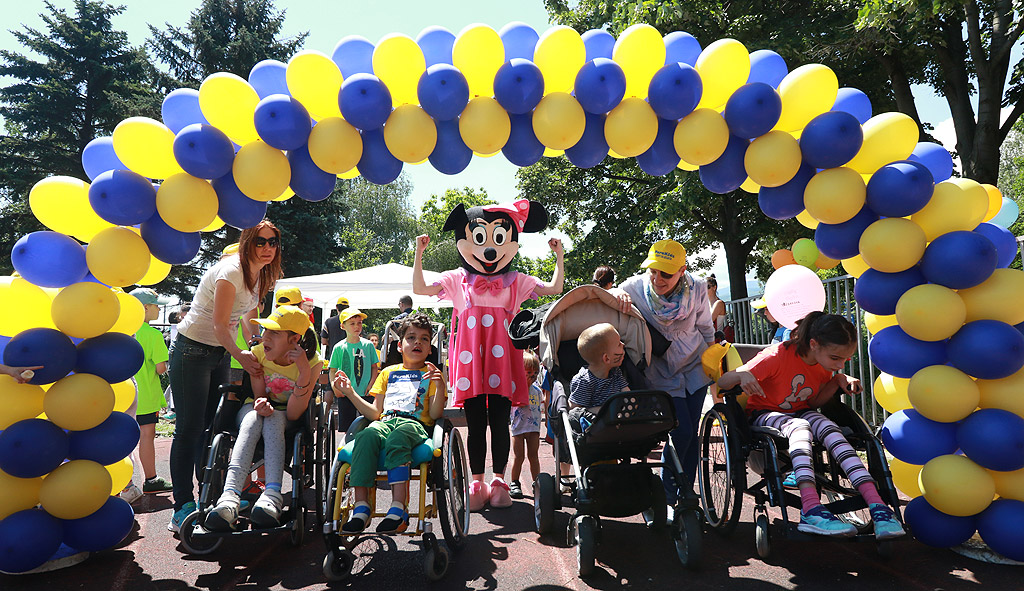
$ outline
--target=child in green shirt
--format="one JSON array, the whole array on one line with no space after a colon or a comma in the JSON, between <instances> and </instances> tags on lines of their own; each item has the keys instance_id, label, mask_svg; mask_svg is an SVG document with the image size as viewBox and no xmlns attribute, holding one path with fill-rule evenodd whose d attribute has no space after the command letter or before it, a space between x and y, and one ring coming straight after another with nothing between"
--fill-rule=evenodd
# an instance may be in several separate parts
<instances>
[{"instance_id":1,"label":"child in green shirt","mask_svg":"<svg viewBox=\"0 0 1024 591\"><path fill-rule=\"evenodd\" d=\"M155 428L158 421L158 413L166 404L159 376L167 372L168 351L162 332L148 324L159 317L161 305L168 303L153 290L148 288L138 288L129 293L143 304L145 311L144 321L134 336L144 350L144 363L135 377L138 388L138 402L136 419L140 427L140 438L138 446L138 452L145 480L142 489L143 493L157 493L172 490L172 484L157 475L155 461Z\"/></svg>"}]
</instances>

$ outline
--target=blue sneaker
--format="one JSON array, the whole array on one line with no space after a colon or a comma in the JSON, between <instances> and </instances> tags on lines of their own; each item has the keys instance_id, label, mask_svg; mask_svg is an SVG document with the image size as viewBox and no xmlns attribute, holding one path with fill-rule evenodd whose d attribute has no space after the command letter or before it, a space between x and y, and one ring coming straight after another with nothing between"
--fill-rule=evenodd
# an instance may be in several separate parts
<instances>
[{"instance_id":1,"label":"blue sneaker","mask_svg":"<svg viewBox=\"0 0 1024 591\"><path fill-rule=\"evenodd\" d=\"M797 529L802 532L837 537L851 537L857 534L856 527L837 518L822 505L818 505L805 512L801 511L801 518Z\"/></svg>"},{"instance_id":2,"label":"blue sneaker","mask_svg":"<svg viewBox=\"0 0 1024 591\"><path fill-rule=\"evenodd\" d=\"M895 516L892 510L886 505L876 503L869 505L870 516L873 522L876 539L883 540L900 537L905 535L905 531Z\"/></svg>"},{"instance_id":3,"label":"blue sneaker","mask_svg":"<svg viewBox=\"0 0 1024 591\"><path fill-rule=\"evenodd\" d=\"M798 489L798 484L795 472L790 472L786 474L783 480L783 487L787 489Z\"/></svg>"},{"instance_id":4,"label":"blue sneaker","mask_svg":"<svg viewBox=\"0 0 1024 591\"><path fill-rule=\"evenodd\" d=\"M187 503L180 509L174 513L171 520L167 526L168 531L175 533L179 533L181 525L188 516L197 510L197 504L191 501Z\"/></svg>"}]
</instances>

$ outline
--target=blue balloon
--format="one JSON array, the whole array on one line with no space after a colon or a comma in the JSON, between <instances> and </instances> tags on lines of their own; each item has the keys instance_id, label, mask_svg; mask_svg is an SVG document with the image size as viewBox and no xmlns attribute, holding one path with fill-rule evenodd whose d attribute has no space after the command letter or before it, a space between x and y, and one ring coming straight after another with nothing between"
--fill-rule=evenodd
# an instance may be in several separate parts
<instances>
[{"instance_id":1,"label":"blue balloon","mask_svg":"<svg viewBox=\"0 0 1024 591\"><path fill-rule=\"evenodd\" d=\"M814 239L820 252L833 259L840 260L853 257L859 253L859 240L865 229L880 218L866 204L851 220L838 224L830 224L820 223L815 230Z\"/></svg>"},{"instance_id":2,"label":"blue balloon","mask_svg":"<svg viewBox=\"0 0 1024 591\"><path fill-rule=\"evenodd\" d=\"M218 178L230 172L235 155L234 144L222 131L210 124L197 124L188 125L178 133L173 144L175 159L184 171L197 178L210 179ZM130 224L134 225L148 219L148 215Z\"/></svg>"},{"instance_id":3,"label":"blue balloon","mask_svg":"<svg viewBox=\"0 0 1024 591\"><path fill-rule=\"evenodd\" d=\"M99 175L89 187L89 199L92 209L103 219L114 224L129 226L137 225L152 216L156 211L156 189L150 180L134 172L126 170L112 170Z\"/></svg>"},{"instance_id":4,"label":"blue balloon","mask_svg":"<svg viewBox=\"0 0 1024 591\"><path fill-rule=\"evenodd\" d=\"M701 45L694 36L686 32L680 31L674 31L664 37L664 43L666 50L666 65L681 63L694 66L702 50Z\"/></svg>"},{"instance_id":5,"label":"blue balloon","mask_svg":"<svg viewBox=\"0 0 1024 591\"><path fill-rule=\"evenodd\" d=\"M255 108L254 119L256 130L262 140L273 147L282 150L294 150L305 146L311 131L312 124L310 116L306 108L297 100L287 95L281 94L275 94L262 99Z\"/></svg>"},{"instance_id":6,"label":"blue balloon","mask_svg":"<svg viewBox=\"0 0 1024 591\"><path fill-rule=\"evenodd\" d=\"M39 231L22 236L12 248L11 261L16 271L25 279L38 286L55 288L64 287L82 280L88 272L85 250L75 239L59 232Z\"/></svg>"},{"instance_id":7,"label":"blue balloon","mask_svg":"<svg viewBox=\"0 0 1024 591\"><path fill-rule=\"evenodd\" d=\"M494 97L503 108L510 114L524 114L529 113L537 106L544 94L544 78L539 68L532 62L526 59L515 58L500 66L494 78Z\"/></svg>"},{"instance_id":8,"label":"blue balloon","mask_svg":"<svg viewBox=\"0 0 1024 591\"><path fill-rule=\"evenodd\" d=\"M589 113L603 115L611 110L620 103L625 94L626 82L625 75L620 65L608 58L597 58L585 63L577 74L574 84L574 93L582 108Z\"/></svg>"},{"instance_id":9,"label":"blue balloon","mask_svg":"<svg viewBox=\"0 0 1024 591\"><path fill-rule=\"evenodd\" d=\"M417 37L416 41L423 53L428 67L438 64L453 64L452 51L456 36L445 28L440 26L431 26L423 29Z\"/></svg>"},{"instance_id":10,"label":"blue balloon","mask_svg":"<svg viewBox=\"0 0 1024 591\"><path fill-rule=\"evenodd\" d=\"M770 85L760 82L746 84L737 89L728 99L723 115L732 134L748 140L759 137L770 131L778 121L782 110L782 104L780 96Z\"/></svg>"},{"instance_id":11,"label":"blue balloon","mask_svg":"<svg viewBox=\"0 0 1024 591\"><path fill-rule=\"evenodd\" d=\"M960 422L957 429L957 436L960 448L967 457L986 469L1005 472L1018 470L1024 467L1024 418L1006 410L991 408L983 408L976 411Z\"/></svg>"},{"instance_id":12,"label":"blue balloon","mask_svg":"<svg viewBox=\"0 0 1024 591\"><path fill-rule=\"evenodd\" d=\"M38 508L34 508L13 513L0 521L0 571L8 573L23 573L39 567L46 563L61 546L63 531L61 521Z\"/></svg>"},{"instance_id":13,"label":"blue balloon","mask_svg":"<svg viewBox=\"0 0 1024 591\"><path fill-rule=\"evenodd\" d=\"M750 73L748 77L747 83L761 82L767 84L773 88L777 88L781 82L789 72L788 67L784 59L777 53L770 50L763 49L755 51L750 54Z\"/></svg>"},{"instance_id":14,"label":"blue balloon","mask_svg":"<svg viewBox=\"0 0 1024 591\"><path fill-rule=\"evenodd\" d=\"M616 40L608 31L601 29L591 29L581 35L581 37L584 42L586 52L585 61L588 62L600 58L611 59Z\"/></svg>"},{"instance_id":15,"label":"blue balloon","mask_svg":"<svg viewBox=\"0 0 1024 591\"><path fill-rule=\"evenodd\" d=\"M880 433L883 444L888 452L897 458L909 464L923 465L936 457L955 453L958 448L956 436L956 423L942 423L928 419L913 409L905 409L892 414L884 423Z\"/></svg>"},{"instance_id":16,"label":"blue balloon","mask_svg":"<svg viewBox=\"0 0 1024 591\"><path fill-rule=\"evenodd\" d=\"M132 508L128 502L116 496L111 496L100 509L85 517L77 519L63 521L63 531L64 543L71 547L81 551L97 552L116 546L130 534L134 526L135 515Z\"/></svg>"},{"instance_id":17,"label":"blue balloon","mask_svg":"<svg viewBox=\"0 0 1024 591\"><path fill-rule=\"evenodd\" d=\"M922 341L909 336L898 326L889 326L876 333L869 344L869 352L872 362L882 371L894 376L909 379L918 371L929 366L946 364L948 360L946 341Z\"/></svg>"},{"instance_id":18,"label":"blue balloon","mask_svg":"<svg viewBox=\"0 0 1024 591\"><path fill-rule=\"evenodd\" d=\"M1007 323L986 319L969 322L962 327L948 340L948 352L951 365L975 378L989 380L1005 378L1019 371L1024 365L1024 335Z\"/></svg>"},{"instance_id":19,"label":"blue balloon","mask_svg":"<svg viewBox=\"0 0 1024 591\"><path fill-rule=\"evenodd\" d=\"M749 141L731 134L725 152L716 160L710 164L701 166L699 170L700 179L706 188L713 193L724 194L736 190L745 182L747 175L744 164L744 159L746 151L749 146Z\"/></svg>"},{"instance_id":20,"label":"blue balloon","mask_svg":"<svg viewBox=\"0 0 1024 591\"><path fill-rule=\"evenodd\" d=\"M644 172L652 176L663 176L674 171L681 160L674 146L674 134L677 122L672 120L658 118L658 130L655 141L649 149L636 157L637 163Z\"/></svg>"},{"instance_id":21,"label":"blue balloon","mask_svg":"<svg viewBox=\"0 0 1024 591\"><path fill-rule=\"evenodd\" d=\"M880 168L871 177L866 188L866 204L881 216L890 217L905 217L920 211L930 200L934 189L933 178L928 168L917 162L906 160L892 162Z\"/></svg>"},{"instance_id":22,"label":"blue balloon","mask_svg":"<svg viewBox=\"0 0 1024 591\"><path fill-rule=\"evenodd\" d=\"M77 347L77 361L75 367L75 373L88 373L96 375L113 384L129 379L137 373L145 361L145 356L141 345L133 336L114 332L111 332L83 340Z\"/></svg>"},{"instance_id":23,"label":"blue balloon","mask_svg":"<svg viewBox=\"0 0 1024 591\"><path fill-rule=\"evenodd\" d=\"M202 113L199 102L199 93L196 89L181 88L172 91L164 98L161 111L163 123L172 133L176 134L186 127L196 123L210 124Z\"/></svg>"},{"instance_id":24,"label":"blue balloon","mask_svg":"<svg viewBox=\"0 0 1024 591\"><path fill-rule=\"evenodd\" d=\"M991 549L1012 560L1024 561L1024 502L1018 500L1001 498L994 501L981 513L977 517L977 530L983 540Z\"/></svg>"},{"instance_id":25,"label":"blue balloon","mask_svg":"<svg viewBox=\"0 0 1024 591\"><path fill-rule=\"evenodd\" d=\"M257 225L266 215L268 203L251 199L241 192L233 178L233 174L229 173L210 182L217 195L218 199L218 217L227 224L238 229L245 229Z\"/></svg>"},{"instance_id":26,"label":"blue balloon","mask_svg":"<svg viewBox=\"0 0 1024 591\"><path fill-rule=\"evenodd\" d=\"M199 252L201 244L201 237L200 232L181 232L172 228L164 222L157 211L149 220L141 223L141 236L147 244L152 255L163 262L170 264L184 264L192 260Z\"/></svg>"},{"instance_id":27,"label":"blue balloon","mask_svg":"<svg viewBox=\"0 0 1024 591\"><path fill-rule=\"evenodd\" d=\"M951 154L942 146L938 144L929 142L919 142L915 147L908 159L912 161L918 162L926 166L932 174L935 183L941 182L951 177L954 167L954 165Z\"/></svg>"},{"instance_id":28,"label":"blue balloon","mask_svg":"<svg viewBox=\"0 0 1024 591\"><path fill-rule=\"evenodd\" d=\"M112 170L127 170L126 166L118 159L113 147L113 141L110 135L93 139L84 148L81 157L83 168L89 179L93 180L102 173Z\"/></svg>"},{"instance_id":29,"label":"blue balloon","mask_svg":"<svg viewBox=\"0 0 1024 591\"><path fill-rule=\"evenodd\" d=\"M3 352L7 345L11 341L12 337L4 336L0 335L0 359L4 358L3 357Z\"/></svg>"},{"instance_id":30,"label":"blue balloon","mask_svg":"<svg viewBox=\"0 0 1024 591\"><path fill-rule=\"evenodd\" d=\"M831 111L839 111L846 112L852 115L857 119L859 123L863 124L872 117L872 106L870 100L864 92L854 88L839 88L836 100Z\"/></svg>"},{"instance_id":31,"label":"blue balloon","mask_svg":"<svg viewBox=\"0 0 1024 591\"><path fill-rule=\"evenodd\" d=\"M1001 226L986 222L981 224L976 228L973 231L986 237L995 245L997 252L997 268L1007 268L1011 264L1018 254L1018 248L1015 236L1008 230Z\"/></svg>"},{"instance_id":32,"label":"blue balloon","mask_svg":"<svg viewBox=\"0 0 1024 591\"><path fill-rule=\"evenodd\" d=\"M866 270L857 281L854 288L855 297L858 304L865 310L877 315L891 315L895 313L896 305L899 299L905 292L913 287L927 283L926 278L916 266L898 273L886 273L873 269Z\"/></svg>"},{"instance_id":33,"label":"blue balloon","mask_svg":"<svg viewBox=\"0 0 1024 591\"><path fill-rule=\"evenodd\" d=\"M22 478L35 478L47 474L58 467L65 459L69 451L69 442L67 432L48 420L32 418L12 423L7 429L0 431L0 470L15 477Z\"/></svg>"},{"instance_id":34,"label":"blue balloon","mask_svg":"<svg viewBox=\"0 0 1024 591\"><path fill-rule=\"evenodd\" d=\"M854 115L841 111L830 111L817 116L810 121L801 133L799 142L804 162L820 169L834 168L842 166L853 159L862 146L863 140L863 130Z\"/></svg>"},{"instance_id":35,"label":"blue balloon","mask_svg":"<svg viewBox=\"0 0 1024 591\"><path fill-rule=\"evenodd\" d=\"M502 151L508 161L520 167L529 166L539 161L543 156L545 148L537 138L533 129L532 118L532 113L518 114L509 113L511 129L509 138Z\"/></svg>"},{"instance_id":36,"label":"blue balloon","mask_svg":"<svg viewBox=\"0 0 1024 591\"><path fill-rule=\"evenodd\" d=\"M703 89L702 83L699 75L695 69L685 63L672 63L664 66L655 73L649 85L648 101L659 118L676 121L690 114L696 107L700 100Z\"/></svg>"},{"instance_id":37,"label":"blue balloon","mask_svg":"<svg viewBox=\"0 0 1024 591\"><path fill-rule=\"evenodd\" d=\"M58 330L47 328L33 328L21 332L13 337L4 350L3 361L5 365L22 367L43 365L41 369L34 370L34 377L28 382L37 385L50 384L64 377L73 370L77 361L75 347L71 340Z\"/></svg>"},{"instance_id":38,"label":"blue balloon","mask_svg":"<svg viewBox=\"0 0 1024 591\"><path fill-rule=\"evenodd\" d=\"M919 496L909 502L904 511L904 519L909 526L912 534L920 543L939 548L945 548L959 545L971 538L976 531L977 517L973 516L962 517L949 515L934 508L927 502L924 496Z\"/></svg>"},{"instance_id":39,"label":"blue balloon","mask_svg":"<svg viewBox=\"0 0 1024 591\"><path fill-rule=\"evenodd\" d=\"M428 158L432 166L441 173L449 175L455 175L464 170L469 164L473 156L473 151L464 143L459 130L459 124L457 120L437 121L437 141L434 149Z\"/></svg>"},{"instance_id":40,"label":"blue balloon","mask_svg":"<svg viewBox=\"0 0 1024 591\"><path fill-rule=\"evenodd\" d=\"M304 146L287 153L291 171L290 186L297 196L307 201L322 201L331 195L335 188L337 180L337 175L324 171L316 166L309 154L308 147Z\"/></svg>"},{"instance_id":41,"label":"blue balloon","mask_svg":"<svg viewBox=\"0 0 1024 591\"><path fill-rule=\"evenodd\" d=\"M793 179L782 185L775 187L760 187L758 194L758 203L761 210L768 217L778 220L784 220L793 218L805 209L803 195L807 184L816 173L816 169L805 161L801 165Z\"/></svg>"},{"instance_id":42,"label":"blue balloon","mask_svg":"<svg viewBox=\"0 0 1024 591\"><path fill-rule=\"evenodd\" d=\"M512 22L507 24L498 32L503 43L506 62L518 58L532 61L534 57L534 51L540 35L529 25L521 22Z\"/></svg>"},{"instance_id":43,"label":"blue balloon","mask_svg":"<svg viewBox=\"0 0 1024 591\"><path fill-rule=\"evenodd\" d=\"M345 79L339 93L339 105L343 116L350 124L363 131L375 130L383 126L392 111L392 99L389 91L380 79L370 74L356 74Z\"/></svg>"},{"instance_id":44,"label":"blue balloon","mask_svg":"<svg viewBox=\"0 0 1024 591\"><path fill-rule=\"evenodd\" d=\"M590 168L602 162L608 154L609 147L604 134L605 115L585 113L586 121L584 133L580 140L573 146L565 150L566 158L578 168Z\"/></svg>"},{"instance_id":45,"label":"blue balloon","mask_svg":"<svg viewBox=\"0 0 1024 591\"><path fill-rule=\"evenodd\" d=\"M140 429L136 419L126 413L114 411L100 425L86 430L68 432L69 449L67 457L72 460L81 459L90 460L106 466L115 463L128 456L137 446L140 436Z\"/></svg>"},{"instance_id":46,"label":"blue balloon","mask_svg":"<svg viewBox=\"0 0 1024 591\"><path fill-rule=\"evenodd\" d=\"M332 53L332 60L339 68L345 80L357 74L373 74L372 57L375 47L371 42L362 36L350 35L339 40Z\"/></svg>"},{"instance_id":47,"label":"blue balloon","mask_svg":"<svg viewBox=\"0 0 1024 591\"><path fill-rule=\"evenodd\" d=\"M1002 206L998 212L993 218L989 220L989 223L1000 226L1004 228L1008 228L1016 221L1019 216L1019 206L1014 200L1004 197Z\"/></svg>"},{"instance_id":48,"label":"blue balloon","mask_svg":"<svg viewBox=\"0 0 1024 591\"><path fill-rule=\"evenodd\" d=\"M383 131L379 129L361 132L363 149L361 157L357 165L357 169L366 180L379 185L385 185L397 179L403 169L403 163L392 155L388 149L384 140Z\"/></svg>"},{"instance_id":49,"label":"blue balloon","mask_svg":"<svg viewBox=\"0 0 1024 591\"><path fill-rule=\"evenodd\" d=\"M920 263L921 269L928 281L954 289L964 289L978 285L986 280L997 267L998 255L995 245L984 235L969 231L954 231L942 235L932 240L927 247Z\"/></svg>"},{"instance_id":50,"label":"blue balloon","mask_svg":"<svg viewBox=\"0 0 1024 591\"><path fill-rule=\"evenodd\" d=\"M287 65L277 60L267 59L259 62L253 66L248 77L248 82L256 91L261 100L275 94L290 94L287 84L286 75Z\"/></svg>"},{"instance_id":51,"label":"blue balloon","mask_svg":"<svg viewBox=\"0 0 1024 591\"><path fill-rule=\"evenodd\" d=\"M467 81L460 70L449 64L436 64L428 67L418 82L417 91L420 103L425 112L437 121L449 121L457 118L465 108L469 99L469 90Z\"/></svg>"}]
</instances>

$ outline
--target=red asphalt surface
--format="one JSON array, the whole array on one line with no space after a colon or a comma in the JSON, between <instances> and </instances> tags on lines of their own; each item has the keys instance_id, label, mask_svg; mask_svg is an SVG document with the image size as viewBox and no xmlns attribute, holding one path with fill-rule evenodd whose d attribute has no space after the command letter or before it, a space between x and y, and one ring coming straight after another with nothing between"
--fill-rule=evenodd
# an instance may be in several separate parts
<instances>
[{"instance_id":1,"label":"red asphalt surface","mask_svg":"<svg viewBox=\"0 0 1024 591\"><path fill-rule=\"evenodd\" d=\"M346 581L329 585L320 570L326 546L312 523L302 547L291 547L287 534L227 539L212 555L189 557L165 528L171 516L170 494L148 495L136 504L138 528L116 549L97 553L81 564L53 572L16 576L0 574L0 589L7 591L71 590L96 591L201 589L206 590L249 589L302 590L349 588L392 590L427 589L529 590L590 589L742 589L759 591L777 589L879 590L1024 589L1023 567L982 563L945 549L933 549L913 541L896 543L894 559L881 559L873 544L827 540L803 542L781 540L781 526L773 526L773 552L767 561L756 557L751 499L747 498L739 525L730 537L705 533L702 568L688 572L678 561L668 532L648 530L639 517L604 520L595 573L583 581L578 576L575 549L566 545L564 531L571 509L563 509L556 517L556 535L541 537L534 533L532 498L516 501L511 508L472 514L468 544L455 556L446 576L435 584L425 580L420 538L370 536L356 547L355 573ZM158 473L165 475L171 439L157 438ZM551 446L541 443L541 467L553 473ZM386 503L389 495L384 493L378 503Z\"/></svg>"}]
</instances>

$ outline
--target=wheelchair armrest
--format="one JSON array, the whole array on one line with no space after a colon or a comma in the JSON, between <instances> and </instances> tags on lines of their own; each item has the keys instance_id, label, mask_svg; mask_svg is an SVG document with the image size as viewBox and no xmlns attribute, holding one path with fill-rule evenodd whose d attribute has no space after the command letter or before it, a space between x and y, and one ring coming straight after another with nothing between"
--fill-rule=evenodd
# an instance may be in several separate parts
<instances>
[{"instance_id":1,"label":"wheelchair armrest","mask_svg":"<svg viewBox=\"0 0 1024 591\"><path fill-rule=\"evenodd\" d=\"M228 393L233 393L237 395L241 394L244 389L242 384L223 384L218 387L218 392L222 397Z\"/></svg>"},{"instance_id":2,"label":"wheelchair armrest","mask_svg":"<svg viewBox=\"0 0 1024 591\"><path fill-rule=\"evenodd\" d=\"M447 419L441 418L434 422L432 432L432 445L435 451L435 454L439 454L439 451L442 447Z\"/></svg>"},{"instance_id":3,"label":"wheelchair armrest","mask_svg":"<svg viewBox=\"0 0 1024 591\"><path fill-rule=\"evenodd\" d=\"M366 428L371 422L369 419L359 414L346 431L345 440L346 444L353 439L358 432Z\"/></svg>"}]
</instances>

